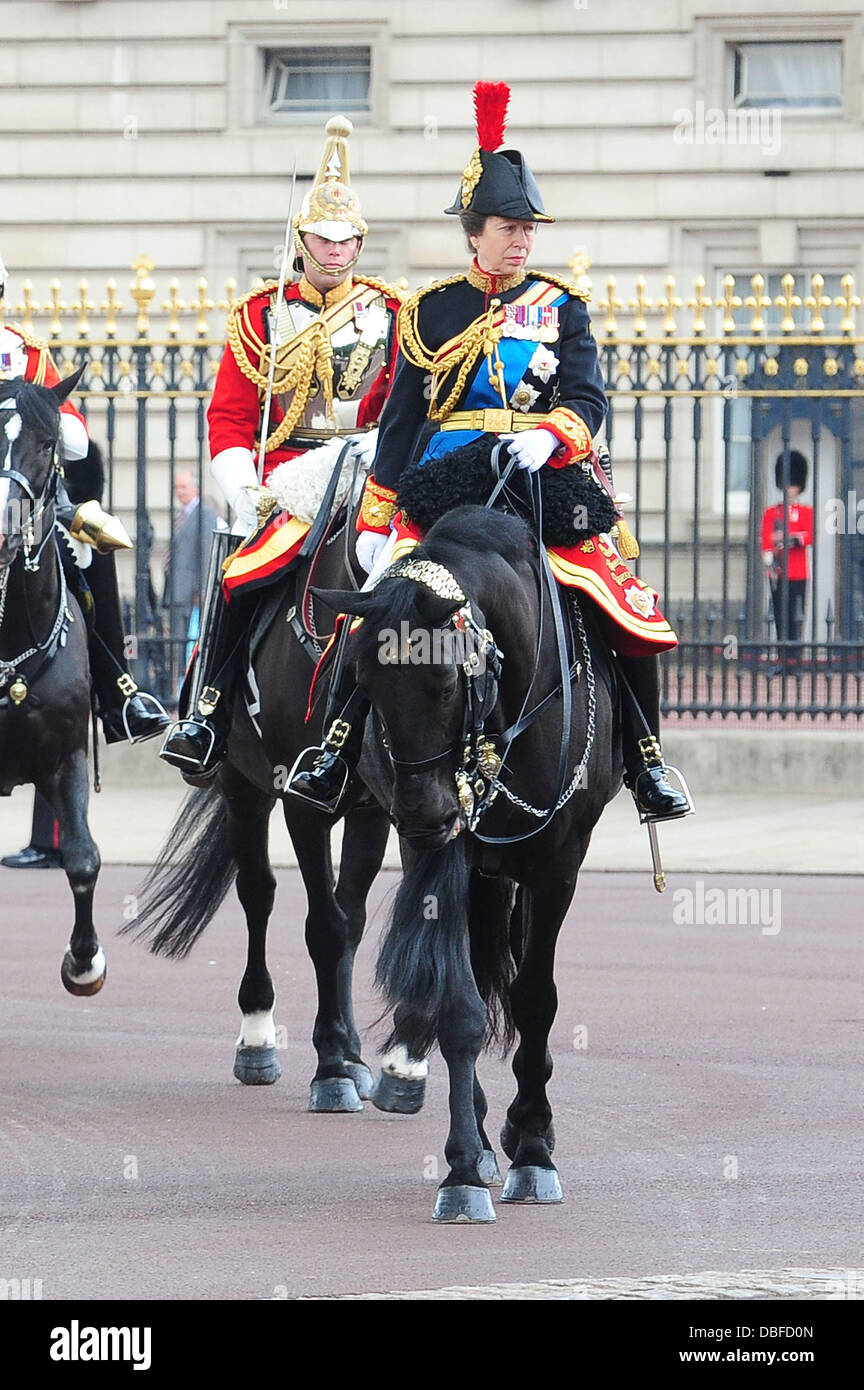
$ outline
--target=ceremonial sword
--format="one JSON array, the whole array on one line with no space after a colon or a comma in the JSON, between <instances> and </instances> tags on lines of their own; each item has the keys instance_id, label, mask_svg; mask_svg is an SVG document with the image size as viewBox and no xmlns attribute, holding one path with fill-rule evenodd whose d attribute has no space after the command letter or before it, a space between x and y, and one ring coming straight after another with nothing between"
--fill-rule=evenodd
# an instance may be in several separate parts
<instances>
[{"instance_id":1,"label":"ceremonial sword","mask_svg":"<svg viewBox=\"0 0 864 1390\"><path fill-rule=\"evenodd\" d=\"M289 251L292 241L292 219L296 180L297 164L295 156L292 178L288 217L286 223L275 310L271 318L270 360L268 374L268 380L262 418L260 448L257 469L259 487L263 484L263 475L267 437L269 432L270 411L273 389L278 327L278 315L281 308L287 274Z\"/></svg>"}]
</instances>

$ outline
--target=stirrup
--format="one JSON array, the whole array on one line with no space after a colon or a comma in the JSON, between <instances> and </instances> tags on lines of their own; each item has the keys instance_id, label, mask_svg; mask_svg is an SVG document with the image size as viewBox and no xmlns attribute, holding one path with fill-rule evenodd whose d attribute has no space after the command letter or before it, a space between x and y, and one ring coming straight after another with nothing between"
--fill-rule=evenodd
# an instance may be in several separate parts
<instances>
[{"instance_id":1,"label":"stirrup","mask_svg":"<svg viewBox=\"0 0 864 1390\"><path fill-rule=\"evenodd\" d=\"M168 730L158 756L171 765L199 776L209 776L211 770L207 767L216 743L216 735L213 729L202 721L191 719L183 719L172 724ZM209 741L203 759L188 756L169 749L168 745L173 736L187 724L193 724L207 735Z\"/></svg>"},{"instance_id":2,"label":"stirrup","mask_svg":"<svg viewBox=\"0 0 864 1390\"><path fill-rule=\"evenodd\" d=\"M657 893L663 893L667 886L666 875L662 865L659 843L656 826L659 821L679 820L695 812L695 806L684 776L679 768L660 762L665 776L669 772L673 773L679 784L678 788L687 799L688 806L686 810L662 816L644 812L639 805L637 797L638 780L643 774L638 774L631 789L640 822L647 827L652 862L653 884Z\"/></svg>"},{"instance_id":3,"label":"stirrup","mask_svg":"<svg viewBox=\"0 0 864 1390\"><path fill-rule=\"evenodd\" d=\"M351 772L347 763L336 750L318 746L311 746L301 751L292 767L287 780L285 791L318 808L331 814L337 810L345 791ZM324 752L330 752L341 766L339 770L341 782L336 793L327 798L313 796L307 788L297 789L293 784L296 777L301 774L314 774L317 770L316 764Z\"/></svg>"},{"instance_id":4,"label":"stirrup","mask_svg":"<svg viewBox=\"0 0 864 1390\"><path fill-rule=\"evenodd\" d=\"M136 687L134 691L127 695L121 712L121 716L127 739L131 744L135 744L146 741L158 735L162 730L158 728L149 733L133 735L128 720L128 712L131 699L135 698L142 702L148 702L153 709L142 711L146 713L151 712L164 721L162 727L170 721L167 712L157 697Z\"/></svg>"}]
</instances>

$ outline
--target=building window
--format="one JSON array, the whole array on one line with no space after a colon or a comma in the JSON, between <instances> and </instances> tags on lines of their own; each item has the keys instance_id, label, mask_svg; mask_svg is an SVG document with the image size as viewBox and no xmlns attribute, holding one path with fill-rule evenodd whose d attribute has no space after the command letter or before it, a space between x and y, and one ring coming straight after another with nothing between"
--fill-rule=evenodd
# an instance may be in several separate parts
<instances>
[{"instance_id":1,"label":"building window","mask_svg":"<svg viewBox=\"0 0 864 1390\"><path fill-rule=\"evenodd\" d=\"M362 115L370 113L371 47L359 46L306 46L291 48L267 48L262 50L263 68L263 110L266 119L281 120L317 114L331 114L337 110L349 115Z\"/></svg>"},{"instance_id":2,"label":"building window","mask_svg":"<svg viewBox=\"0 0 864 1390\"><path fill-rule=\"evenodd\" d=\"M732 99L735 107L779 107L793 109L835 109L843 107L843 45L841 40L826 41L750 42L732 44Z\"/></svg>"}]
</instances>

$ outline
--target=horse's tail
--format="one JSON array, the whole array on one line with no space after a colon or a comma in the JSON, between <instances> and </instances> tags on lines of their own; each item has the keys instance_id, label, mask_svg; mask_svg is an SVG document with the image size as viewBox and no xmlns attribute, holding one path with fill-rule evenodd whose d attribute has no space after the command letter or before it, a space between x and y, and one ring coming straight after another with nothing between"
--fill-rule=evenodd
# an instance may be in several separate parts
<instances>
[{"instance_id":1,"label":"horse's tail","mask_svg":"<svg viewBox=\"0 0 864 1390\"><path fill-rule=\"evenodd\" d=\"M178 959L185 957L214 916L236 876L237 866L228 846L227 829L227 803L214 787L193 790L185 800L154 865L150 869L139 891L145 906L119 932L147 942L152 953Z\"/></svg>"},{"instance_id":2,"label":"horse's tail","mask_svg":"<svg viewBox=\"0 0 864 1390\"><path fill-rule=\"evenodd\" d=\"M385 1045L384 1051L402 1043L414 1059L426 1056L437 1038L439 1016L448 1002L462 996L473 979L488 1008L487 1035L508 1038L513 1034L508 991L509 984L507 914L502 911L503 927L486 914L488 889L471 889L477 874L470 875L463 836L459 837L436 852L417 856L404 873L380 946L375 981L390 1008L398 1007L399 1019Z\"/></svg>"}]
</instances>

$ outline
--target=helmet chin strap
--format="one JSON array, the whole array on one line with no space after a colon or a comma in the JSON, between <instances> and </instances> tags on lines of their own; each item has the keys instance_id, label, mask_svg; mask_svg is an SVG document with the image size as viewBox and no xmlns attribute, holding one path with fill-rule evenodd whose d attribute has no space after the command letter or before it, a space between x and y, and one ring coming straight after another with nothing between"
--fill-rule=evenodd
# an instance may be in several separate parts
<instances>
[{"instance_id":1,"label":"helmet chin strap","mask_svg":"<svg viewBox=\"0 0 864 1390\"><path fill-rule=\"evenodd\" d=\"M333 272L330 268L323 265L313 256L305 242L301 231L295 227L294 234L294 241L298 254L306 260L320 274L327 276L332 276ZM359 233L354 233L358 236L359 244L357 252L353 259L340 269L342 273L342 278L353 270L357 264L363 251L364 239Z\"/></svg>"}]
</instances>

